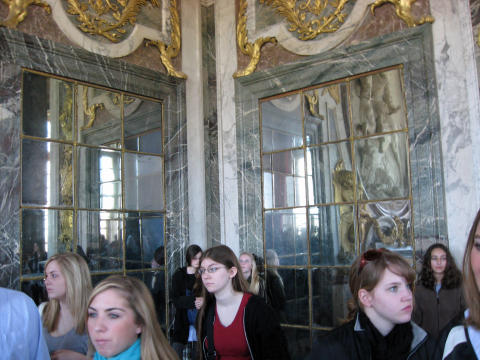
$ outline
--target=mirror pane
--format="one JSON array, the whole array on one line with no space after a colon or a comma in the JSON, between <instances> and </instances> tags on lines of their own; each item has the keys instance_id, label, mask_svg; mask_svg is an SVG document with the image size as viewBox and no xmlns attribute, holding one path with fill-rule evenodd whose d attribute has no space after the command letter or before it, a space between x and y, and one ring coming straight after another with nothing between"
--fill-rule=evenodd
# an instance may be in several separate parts
<instances>
[{"instance_id":1,"label":"mirror pane","mask_svg":"<svg viewBox=\"0 0 480 360\"><path fill-rule=\"evenodd\" d=\"M72 251L73 237L73 211L69 210L29 209L22 209L22 272L23 276L36 276L43 275L46 259L54 254Z\"/></svg>"},{"instance_id":2,"label":"mirror pane","mask_svg":"<svg viewBox=\"0 0 480 360\"><path fill-rule=\"evenodd\" d=\"M78 169L79 169L77 178L78 186L78 199L79 207L91 209L121 209L122 205L121 164L121 152L105 149L91 148L78 146L77 149Z\"/></svg>"},{"instance_id":3,"label":"mirror pane","mask_svg":"<svg viewBox=\"0 0 480 360\"><path fill-rule=\"evenodd\" d=\"M313 207L309 209L309 213L311 265L339 265L343 264L347 265L351 263L355 257L356 253L356 224L353 205L333 205L335 206Z\"/></svg>"},{"instance_id":4,"label":"mirror pane","mask_svg":"<svg viewBox=\"0 0 480 360\"><path fill-rule=\"evenodd\" d=\"M116 148L121 148L121 94L83 85L78 85L78 100L77 105L78 123L77 142L90 145L101 145Z\"/></svg>"},{"instance_id":5,"label":"mirror pane","mask_svg":"<svg viewBox=\"0 0 480 360\"><path fill-rule=\"evenodd\" d=\"M323 145L316 147L307 149L307 163L308 183L309 205L339 202L353 202L354 177L352 172L352 168L350 142L342 142L334 144Z\"/></svg>"},{"instance_id":6,"label":"mirror pane","mask_svg":"<svg viewBox=\"0 0 480 360\"><path fill-rule=\"evenodd\" d=\"M359 140L355 142L355 162L358 174L357 178L359 189L357 199L380 200L403 197L409 197L408 147L407 133L395 133L393 134L380 136Z\"/></svg>"},{"instance_id":7,"label":"mirror pane","mask_svg":"<svg viewBox=\"0 0 480 360\"><path fill-rule=\"evenodd\" d=\"M73 99L74 88L74 84L72 83L24 71L23 74L23 94L22 98L23 134L32 136L69 141L73 141L74 97Z\"/></svg>"},{"instance_id":8,"label":"mirror pane","mask_svg":"<svg viewBox=\"0 0 480 360\"><path fill-rule=\"evenodd\" d=\"M351 96L352 120L354 131L354 136L363 136L403 129L407 128L406 116L402 86L402 73L400 69L393 69L393 70L382 72L358 78L351 81Z\"/></svg>"},{"instance_id":9,"label":"mirror pane","mask_svg":"<svg viewBox=\"0 0 480 360\"><path fill-rule=\"evenodd\" d=\"M160 213L137 213L129 212L126 218L126 242L125 246L126 252L126 268L131 269L150 268L158 265L152 261L156 252L160 255L160 259L164 262L164 215Z\"/></svg>"},{"instance_id":10,"label":"mirror pane","mask_svg":"<svg viewBox=\"0 0 480 360\"><path fill-rule=\"evenodd\" d=\"M306 144L311 145L340 140L349 138L350 133L349 110L347 96L347 87L345 83L342 83L308 91L304 93L305 100L304 102Z\"/></svg>"},{"instance_id":11,"label":"mirror pane","mask_svg":"<svg viewBox=\"0 0 480 360\"><path fill-rule=\"evenodd\" d=\"M285 295L285 304L284 309L279 311L281 322L290 324L301 325L308 325L309 321L308 278L308 273L306 269L278 269L278 274L284 287ZM268 284L269 274L267 274L267 290L269 290L271 285ZM273 268L270 272L274 272Z\"/></svg>"},{"instance_id":12,"label":"mirror pane","mask_svg":"<svg viewBox=\"0 0 480 360\"><path fill-rule=\"evenodd\" d=\"M275 192L274 202L273 206L277 208L291 207L294 206L301 206L306 204L305 172L304 169L305 165L304 158L304 154L303 150L294 150L292 151L281 152L272 154L272 172L273 188Z\"/></svg>"},{"instance_id":13,"label":"mirror pane","mask_svg":"<svg viewBox=\"0 0 480 360\"><path fill-rule=\"evenodd\" d=\"M22 204L27 205L54 206L73 206L73 178L72 168L73 158L73 148L71 145L24 139L22 141Z\"/></svg>"},{"instance_id":14,"label":"mirror pane","mask_svg":"<svg viewBox=\"0 0 480 360\"><path fill-rule=\"evenodd\" d=\"M165 331L166 325L166 302L165 295L166 297L165 275L165 271L159 268L155 271L139 272L130 273L127 275L139 278L137 279L142 280L150 291L154 302L157 320L161 326L163 331Z\"/></svg>"},{"instance_id":15,"label":"mirror pane","mask_svg":"<svg viewBox=\"0 0 480 360\"><path fill-rule=\"evenodd\" d=\"M282 328L288 343L288 348L290 359L295 360L299 360L306 359L310 352L310 331L307 329L298 328L290 327L284 327Z\"/></svg>"},{"instance_id":16,"label":"mirror pane","mask_svg":"<svg viewBox=\"0 0 480 360\"><path fill-rule=\"evenodd\" d=\"M79 253L83 251L87 257L90 270L95 271L117 271L122 270L123 258L122 240L123 228L122 214L118 212L94 211L78 211L78 224L77 222L78 231L77 252Z\"/></svg>"},{"instance_id":17,"label":"mirror pane","mask_svg":"<svg viewBox=\"0 0 480 360\"><path fill-rule=\"evenodd\" d=\"M312 290L313 326L326 327L335 327L341 325L341 321L346 318L348 308L347 307L348 300L351 298L349 287L349 268L321 268L319 269L312 269Z\"/></svg>"},{"instance_id":18,"label":"mirror pane","mask_svg":"<svg viewBox=\"0 0 480 360\"><path fill-rule=\"evenodd\" d=\"M359 237L362 251L372 248L380 248L384 247L400 253L405 257L411 259L412 257L412 238L411 234L412 228L411 220L412 216L410 200L397 200L395 201L387 201L364 204L359 204Z\"/></svg>"},{"instance_id":19,"label":"mirror pane","mask_svg":"<svg viewBox=\"0 0 480 360\"><path fill-rule=\"evenodd\" d=\"M124 114L125 112L124 124L125 148L129 150L158 154L162 154L162 103L156 102L125 96L124 99Z\"/></svg>"},{"instance_id":20,"label":"mirror pane","mask_svg":"<svg viewBox=\"0 0 480 360\"><path fill-rule=\"evenodd\" d=\"M125 153L125 208L135 210L161 210L164 208L163 189L163 160L160 156L143 155L132 153Z\"/></svg>"},{"instance_id":21,"label":"mirror pane","mask_svg":"<svg viewBox=\"0 0 480 360\"><path fill-rule=\"evenodd\" d=\"M292 209L269 211L265 211L265 244L267 251L267 265L271 260L273 265L306 265L308 260L306 226L306 209L298 208L300 209Z\"/></svg>"},{"instance_id":22,"label":"mirror pane","mask_svg":"<svg viewBox=\"0 0 480 360\"><path fill-rule=\"evenodd\" d=\"M262 147L263 152L268 152L298 147L303 145L302 117L301 110L301 98L300 94L294 94L292 95L263 102L261 104L262 134Z\"/></svg>"}]
</instances>

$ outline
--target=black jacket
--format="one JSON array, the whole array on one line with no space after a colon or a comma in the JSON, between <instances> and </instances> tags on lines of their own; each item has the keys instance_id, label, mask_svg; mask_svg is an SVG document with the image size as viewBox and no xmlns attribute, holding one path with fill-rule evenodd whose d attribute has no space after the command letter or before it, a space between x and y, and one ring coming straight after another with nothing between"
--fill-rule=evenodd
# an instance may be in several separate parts
<instances>
[{"instance_id":1,"label":"black jacket","mask_svg":"<svg viewBox=\"0 0 480 360\"><path fill-rule=\"evenodd\" d=\"M176 342L186 344L188 340L189 328L189 324L187 310L195 308L195 296L187 296L186 293L187 288L192 291L195 280L195 275L187 273L186 267L178 269L174 274L172 280L172 295L175 308L175 314L173 332L172 336L173 342Z\"/></svg>"},{"instance_id":2,"label":"black jacket","mask_svg":"<svg viewBox=\"0 0 480 360\"><path fill-rule=\"evenodd\" d=\"M435 359L456 360L472 360L477 359L476 355L471 343L467 328L466 326L460 325L452 328L444 339L445 340L439 339L443 342L441 346L438 346L439 351L435 355Z\"/></svg>"},{"instance_id":3,"label":"black jacket","mask_svg":"<svg viewBox=\"0 0 480 360\"><path fill-rule=\"evenodd\" d=\"M372 359L372 352L370 347L370 343L365 331L361 326L357 315L356 319L352 320L345 324L331 331L326 335L318 339L314 345L310 354L307 358L308 360L319 359L348 360L368 360ZM431 354L430 343L427 348L427 342L428 334L416 324L412 322L413 339L411 345L409 354L407 360L417 360L430 359Z\"/></svg>"},{"instance_id":4,"label":"black jacket","mask_svg":"<svg viewBox=\"0 0 480 360\"><path fill-rule=\"evenodd\" d=\"M277 316L272 308L266 304L262 298L253 294L248 301L244 311L243 322L247 342L252 360L264 360L268 359L277 360L290 360L287 347L287 342ZM208 314L211 310L214 314L215 308L215 302L213 302L205 312L206 315L202 330L202 340L203 358L207 359L208 350L206 341L207 335L207 328L214 326L215 317L211 316L210 322Z\"/></svg>"}]
</instances>

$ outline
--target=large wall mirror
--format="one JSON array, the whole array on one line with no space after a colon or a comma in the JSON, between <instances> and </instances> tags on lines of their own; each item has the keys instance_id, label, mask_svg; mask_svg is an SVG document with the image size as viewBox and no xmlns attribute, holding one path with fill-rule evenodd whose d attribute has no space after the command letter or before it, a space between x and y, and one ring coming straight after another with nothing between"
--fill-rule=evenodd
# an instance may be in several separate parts
<instances>
[{"instance_id":1,"label":"large wall mirror","mask_svg":"<svg viewBox=\"0 0 480 360\"><path fill-rule=\"evenodd\" d=\"M142 278L150 285L154 275L165 280L165 261L153 262L155 252L165 255L165 226L163 116L163 105L161 101L35 72L24 70L22 76L21 191L21 288L31 295L37 303L45 299L42 278L46 259L56 253L70 251L78 252L87 260L95 282L111 273L125 273ZM165 324L165 309L159 315Z\"/></svg>"}]
</instances>

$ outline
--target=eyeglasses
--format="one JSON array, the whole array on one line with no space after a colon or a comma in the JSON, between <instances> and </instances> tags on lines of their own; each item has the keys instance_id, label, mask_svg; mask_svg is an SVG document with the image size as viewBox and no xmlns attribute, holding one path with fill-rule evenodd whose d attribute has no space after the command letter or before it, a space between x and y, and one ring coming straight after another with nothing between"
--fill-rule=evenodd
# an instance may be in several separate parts
<instances>
[{"instance_id":1,"label":"eyeglasses","mask_svg":"<svg viewBox=\"0 0 480 360\"><path fill-rule=\"evenodd\" d=\"M198 269L198 274L201 276L205 274L207 271L209 274L213 274L214 273L221 268L227 268L224 266L211 266L207 268L202 268Z\"/></svg>"},{"instance_id":2,"label":"eyeglasses","mask_svg":"<svg viewBox=\"0 0 480 360\"><path fill-rule=\"evenodd\" d=\"M385 248L382 248L378 249L372 249L365 252L361 255L361 257L358 271L358 275L359 275L367 263L379 259L386 250Z\"/></svg>"}]
</instances>

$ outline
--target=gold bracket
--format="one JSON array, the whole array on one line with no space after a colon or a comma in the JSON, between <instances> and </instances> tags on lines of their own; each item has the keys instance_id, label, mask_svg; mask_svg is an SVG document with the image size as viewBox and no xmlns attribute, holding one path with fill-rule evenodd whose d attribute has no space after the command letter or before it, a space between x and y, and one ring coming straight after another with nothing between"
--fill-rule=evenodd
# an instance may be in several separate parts
<instances>
[{"instance_id":1,"label":"gold bracket","mask_svg":"<svg viewBox=\"0 0 480 360\"><path fill-rule=\"evenodd\" d=\"M181 47L180 28L179 18L177 10L176 0L170 0L171 28L171 41L168 46L161 41L147 40L146 45L147 46L153 45L157 47L160 52L160 56L162 64L164 65L169 75L179 78L187 79L187 75L180 71L175 70L170 60L178 55Z\"/></svg>"},{"instance_id":2,"label":"gold bracket","mask_svg":"<svg viewBox=\"0 0 480 360\"><path fill-rule=\"evenodd\" d=\"M320 119L323 120L325 119L323 115L319 114L315 108L315 107L318 103L318 95L317 90L314 90L312 95L307 95L309 94L305 93L305 97L308 103L308 108L311 115L312 116Z\"/></svg>"},{"instance_id":3,"label":"gold bracket","mask_svg":"<svg viewBox=\"0 0 480 360\"><path fill-rule=\"evenodd\" d=\"M81 130L85 130L91 128L94 124L96 117L96 113L97 109L101 109L105 108L103 103L99 103L88 106L88 88L84 86L83 91L83 107L85 115L87 116L89 120L88 122L85 126L81 127Z\"/></svg>"},{"instance_id":4,"label":"gold bracket","mask_svg":"<svg viewBox=\"0 0 480 360\"><path fill-rule=\"evenodd\" d=\"M375 9L387 3L391 3L395 7L395 11L396 15L406 23L408 27L413 27L427 23L432 23L436 20L430 15L424 16L419 19L414 19L411 13L411 6L418 0L376 0L375 2L370 4L370 8L373 15L375 15Z\"/></svg>"},{"instance_id":5,"label":"gold bracket","mask_svg":"<svg viewBox=\"0 0 480 360\"><path fill-rule=\"evenodd\" d=\"M34 5L42 7L48 14L51 14L51 9L48 4L41 0L2 0L9 8L9 12L6 19L0 22L0 26L3 26L11 28L16 28L20 22L24 20L27 15L27 9L30 5Z\"/></svg>"},{"instance_id":6,"label":"gold bracket","mask_svg":"<svg viewBox=\"0 0 480 360\"><path fill-rule=\"evenodd\" d=\"M277 43L277 39L274 37L262 37L257 39L253 44L248 41L248 33L246 27L246 16L247 0L241 0L240 5L237 28L237 42L240 49L242 53L250 57L250 62L244 70L240 70L234 73L233 76L235 78L242 77L250 74L254 72L259 61L260 57L260 51L264 44L269 42L275 44Z\"/></svg>"}]
</instances>

